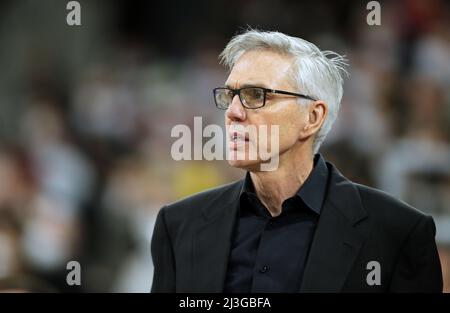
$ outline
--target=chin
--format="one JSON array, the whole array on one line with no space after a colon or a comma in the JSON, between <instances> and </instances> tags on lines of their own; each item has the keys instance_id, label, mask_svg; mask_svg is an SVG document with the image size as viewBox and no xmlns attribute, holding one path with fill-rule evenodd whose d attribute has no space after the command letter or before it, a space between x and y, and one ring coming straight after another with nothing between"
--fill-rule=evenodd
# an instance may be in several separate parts
<instances>
[{"instance_id":1,"label":"chin","mask_svg":"<svg viewBox=\"0 0 450 313\"><path fill-rule=\"evenodd\" d=\"M242 169L250 171L256 170L260 168L261 161L259 160L244 160L230 159L232 160L228 160L229 165L233 167Z\"/></svg>"},{"instance_id":2,"label":"chin","mask_svg":"<svg viewBox=\"0 0 450 313\"><path fill-rule=\"evenodd\" d=\"M279 158L280 154L277 150L276 157L271 153L265 156L264 161L263 161L258 154L252 154L250 155L249 151L250 147L255 149L252 151L258 151L257 149L247 143L246 144L236 145L227 147L228 149L227 160L230 166L241 169L249 171L272 171L278 169ZM270 166L273 160L277 161L274 163L275 167Z\"/></svg>"}]
</instances>

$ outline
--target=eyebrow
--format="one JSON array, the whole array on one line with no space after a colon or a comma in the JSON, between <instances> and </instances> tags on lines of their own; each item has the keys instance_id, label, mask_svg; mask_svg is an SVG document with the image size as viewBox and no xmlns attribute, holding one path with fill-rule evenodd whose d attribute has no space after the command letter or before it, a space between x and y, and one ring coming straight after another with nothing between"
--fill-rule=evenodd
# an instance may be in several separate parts
<instances>
[{"instance_id":1,"label":"eyebrow","mask_svg":"<svg viewBox=\"0 0 450 313\"><path fill-rule=\"evenodd\" d=\"M250 82L249 83L245 83L240 86L240 88L235 88L237 89L251 87L257 87L268 88L268 86L266 84L262 83L254 82L256 83ZM225 87L230 89L234 89L231 84L225 84Z\"/></svg>"}]
</instances>

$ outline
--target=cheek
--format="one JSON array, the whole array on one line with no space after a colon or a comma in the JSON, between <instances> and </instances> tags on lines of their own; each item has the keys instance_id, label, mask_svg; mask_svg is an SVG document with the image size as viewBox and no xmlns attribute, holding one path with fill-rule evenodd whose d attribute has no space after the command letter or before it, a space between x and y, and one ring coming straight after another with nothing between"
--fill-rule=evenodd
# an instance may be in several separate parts
<instances>
[{"instance_id":1,"label":"cheek","mask_svg":"<svg viewBox=\"0 0 450 313\"><path fill-rule=\"evenodd\" d=\"M287 124L280 126L280 147L288 148L289 147L294 145L298 140L300 136L300 130L297 124Z\"/></svg>"},{"instance_id":2,"label":"cheek","mask_svg":"<svg viewBox=\"0 0 450 313\"><path fill-rule=\"evenodd\" d=\"M279 148L274 148L281 152L289 149L296 144L300 136L300 117L293 115L294 116L284 115L272 115L251 123L253 125L267 125L266 132L262 129L257 130L258 134L257 137L257 142L252 142L251 144L258 147L258 151L262 149L264 151L273 151L274 147L271 145L275 145ZM273 125L278 125L278 132L275 131ZM263 131L266 135L262 134Z\"/></svg>"},{"instance_id":3,"label":"cheek","mask_svg":"<svg viewBox=\"0 0 450 313\"><path fill-rule=\"evenodd\" d=\"M247 121L248 125L253 125L257 126L265 125L267 128L267 134L270 139L274 133L271 131L272 125L278 125L279 143L281 148L293 145L299 139L304 123L304 113L298 105L293 105L291 106L286 106L282 108L265 112L256 110L250 114L247 115ZM258 134L262 129L257 129Z\"/></svg>"},{"instance_id":4,"label":"cheek","mask_svg":"<svg viewBox=\"0 0 450 313\"><path fill-rule=\"evenodd\" d=\"M288 145L295 143L301 135L301 130L303 127L304 122L303 121L303 113L297 108L293 108L292 110L288 110L279 115L277 119L277 123L281 126L279 126L280 139L280 143L284 143Z\"/></svg>"}]
</instances>

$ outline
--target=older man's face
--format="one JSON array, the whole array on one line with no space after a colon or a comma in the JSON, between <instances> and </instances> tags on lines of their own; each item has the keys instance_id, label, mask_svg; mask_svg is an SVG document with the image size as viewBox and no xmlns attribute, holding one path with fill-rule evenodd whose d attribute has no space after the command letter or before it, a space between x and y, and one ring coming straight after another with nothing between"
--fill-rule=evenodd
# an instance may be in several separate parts
<instances>
[{"instance_id":1,"label":"older man's face","mask_svg":"<svg viewBox=\"0 0 450 313\"><path fill-rule=\"evenodd\" d=\"M273 151L271 145L278 142L280 162L287 160L295 153L300 141L301 130L304 126L307 110L300 105L296 97L268 93L265 106L258 109L247 109L242 106L239 97L235 96L225 114L225 123L229 131L228 146L230 157L229 163L233 166L250 170L260 170L261 159L259 152L256 160L252 160L249 156L250 149ZM226 82L227 87L235 89L247 86L255 86L294 92L298 92L290 78L289 73L292 63L291 58L271 51L257 50L244 53L235 64ZM257 132L256 136L251 136L245 140L233 139L233 135L236 125L246 126L251 125L256 126ZM279 139L271 137L271 130L274 124L279 126ZM258 140L261 136L261 125L267 125L267 140Z\"/></svg>"}]
</instances>

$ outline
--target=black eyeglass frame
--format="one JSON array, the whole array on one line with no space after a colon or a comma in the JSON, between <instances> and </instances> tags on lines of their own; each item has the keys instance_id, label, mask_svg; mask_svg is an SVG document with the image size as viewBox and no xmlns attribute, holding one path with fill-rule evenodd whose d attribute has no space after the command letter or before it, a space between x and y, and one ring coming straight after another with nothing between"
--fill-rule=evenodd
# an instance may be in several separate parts
<instances>
[{"instance_id":1,"label":"black eyeglass frame","mask_svg":"<svg viewBox=\"0 0 450 313\"><path fill-rule=\"evenodd\" d=\"M289 95L299 97L314 101L318 100L307 95L281 90L271 89L262 87L254 86L247 86L242 88L236 89L225 87L218 87L213 89L213 95L216 107L223 110L227 110L229 106L226 108L219 106L216 99L216 92L219 90L228 90L232 92L232 100L237 94L241 103L245 108L250 109L257 109L265 106L266 100L266 94L269 93ZM255 89L255 88L263 90L263 105L256 107L249 107L245 105L241 97L241 91L245 89Z\"/></svg>"}]
</instances>

